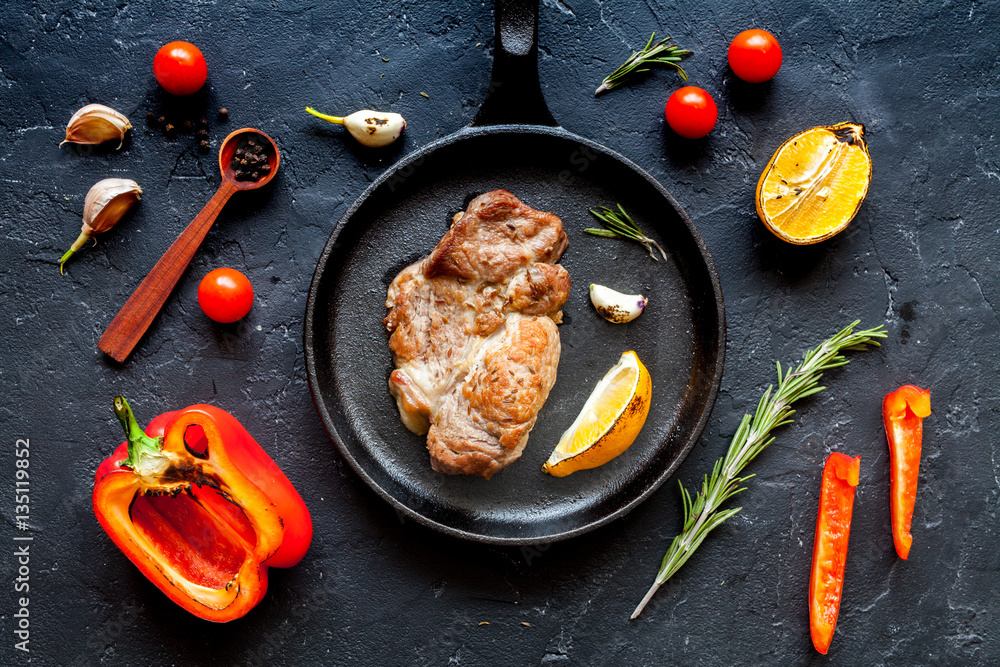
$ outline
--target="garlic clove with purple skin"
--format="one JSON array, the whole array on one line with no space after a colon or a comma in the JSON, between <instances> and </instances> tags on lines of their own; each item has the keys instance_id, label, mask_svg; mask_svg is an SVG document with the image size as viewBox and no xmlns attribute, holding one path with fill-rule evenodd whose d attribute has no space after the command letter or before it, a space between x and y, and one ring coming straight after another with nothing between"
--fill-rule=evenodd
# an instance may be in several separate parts
<instances>
[{"instance_id":1,"label":"garlic clove with purple skin","mask_svg":"<svg viewBox=\"0 0 1000 667\"><path fill-rule=\"evenodd\" d=\"M641 295L627 295L601 285L590 284L590 299L598 313L605 319L613 323L624 323L632 321L642 314L648 302L646 298Z\"/></svg>"}]
</instances>

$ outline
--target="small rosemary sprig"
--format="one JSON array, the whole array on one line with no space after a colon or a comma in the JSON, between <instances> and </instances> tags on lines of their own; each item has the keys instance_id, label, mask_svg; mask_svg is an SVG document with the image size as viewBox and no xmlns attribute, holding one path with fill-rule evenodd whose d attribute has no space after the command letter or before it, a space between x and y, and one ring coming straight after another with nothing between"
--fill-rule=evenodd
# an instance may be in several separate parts
<instances>
[{"instance_id":1,"label":"small rosemary sprig","mask_svg":"<svg viewBox=\"0 0 1000 667\"><path fill-rule=\"evenodd\" d=\"M602 94L628 82L634 75L649 72L652 67L658 65L673 68L684 81L688 80L686 73L678 63L685 57L692 55L692 51L680 49L676 44L669 43L670 37L663 39L654 45L655 32L653 32L646 46L640 52L635 52L619 67L610 75L604 79L602 83L595 91L595 96Z\"/></svg>"},{"instance_id":2,"label":"small rosemary sprig","mask_svg":"<svg viewBox=\"0 0 1000 667\"><path fill-rule=\"evenodd\" d=\"M600 207L600 210L590 209L590 213L600 220L604 228L588 228L583 231L596 236L615 238L623 238L636 241L643 245L654 260L659 261L651 248L656 247L665 261L667 258L663 248L654 240L644 234L639 226L632 219L620 204L616 204L618 211L605 206Z\"/></svg>"},{"instance_id":3,"label":"small rosemary sprig","mask_svg":"<svg viewBox=\"0 0 1000 667\"><path fill-rule=\"evenodd\" d=\"M864 350L866 345L879 346L877 339L887 337L883 326L855 332L856 321L809 352L794 371L786 370L783 376L781 365L777 363L778 387L774 392L772 384L764 393L753 416L745 414L724 457L716 461L710 477L705 475L699 493L694 497L681 485L684 521L681 533L675 537L664 557L653 584L631 616L634 620L643 610L656 591L680 569L709 533L740 511L741 507L718 510L725 501L747 488L740 486L755 475L739 477L741 471L776 438L769 435L775 428L792 422L793 411L791 406L794 402L822 391L825 387L817 385L824 371L845 365L849 362L841 353L846 350Z\"/></svg>"}]
</instances>

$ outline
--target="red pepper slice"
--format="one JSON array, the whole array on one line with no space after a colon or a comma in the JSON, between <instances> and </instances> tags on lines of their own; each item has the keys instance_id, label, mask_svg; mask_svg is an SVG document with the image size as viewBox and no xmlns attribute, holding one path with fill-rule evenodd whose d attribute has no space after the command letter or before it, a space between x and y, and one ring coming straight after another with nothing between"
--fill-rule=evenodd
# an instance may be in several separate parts
<instances>
[{"instance_id":1,"label":"red pepper slice","mask_svg":"<svg viewBox=\"0 0 1000 667\"><path fill-rule=\"evenodd\" d=\"M931 414L930 391L911 385L905 385L886 396L883 403L883 419L890 452L891 480L891 521L894 544L900 558L907 559L912 542L911 525L918 480L922 441L922 420Z\"/></svg>"},{"instance_id":2,"label":"red pepper slice","mask_svg":"<svg viewBox=\"0 0 1000 667\"><path fill-rule=\"evenodd\" d=\"M814 646L821 654L826 654L832 640L840 607L855 489L859 481L860 457L853 458L835 451L828 458L823 470L809 591L810 630Z\"/></svg>"},{"instance_id":3,"label":"red pepper slice","mask_svg":"<svg viewBox=\"0 0 1000 667\"><path fill-rule=\"evenodd\" d=\"M198 405L160 415L142 432L125 398L115 397L115 410L128 438L96 471L93 506L101 526L131 561L172 600L191 613L206 620L224 622L244 616L265 596L269 567L291 567L304 557L312 538L312 521L306 506L286 476L231 414L209 405Z\"/></svg>"}]
</instances>

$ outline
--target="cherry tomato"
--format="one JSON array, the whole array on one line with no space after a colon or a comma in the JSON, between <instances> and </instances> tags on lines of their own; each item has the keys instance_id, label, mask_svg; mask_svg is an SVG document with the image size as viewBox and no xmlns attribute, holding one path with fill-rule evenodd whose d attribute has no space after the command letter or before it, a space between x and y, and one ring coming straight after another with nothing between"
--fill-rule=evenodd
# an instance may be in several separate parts
<instances>
[{"instance_id":1,"label":"cherry tomato","mask_svg":"<svg viewBox=\"0 0 1000 667\"><path fill-rule=\"evenodd\" d=\"M772 34L766 31L752 28L741 33L732 41L728 51L728 61L733 72L742 80L752 83L758 83L766 81L774 77L779 70L782 62L782 52L777 40Z\"/></svg>"},{"instance_id":2,"label":"cherry tomato","mask_svg":"<svg viewBox=\"0 0 1000 667\"><path fill-rule=\"evenodd\" d=\"M714 128L718 115L717 107L713 99L707 92L700 88L692 86L687 86L679 89L673 93L666 103L665 114L667 122L674 131L681 136L688 139L697 139L705 136Z\"/></svg>"},{"instance_id":3,"label":"cherry tomato","mask_svg":"<svg viewBox=\"0 0 1000 667\"><path fill-rule=\"evenodd\" d=\"M198 289L198 302L204 313L212 320L222 323L232 323L244 317L250 310L253 300L253 289L248 279L239 271L229 268L218 268L207 274L202 280Z\"/></svg>"},{"instance_id":4,"label":"cherry tomato","mask_svg":"<svg viewBox=\"0 0 1000 667\"><path fill-rule=\"evenodd\" d=\"M190 95L201 89L206 82L207 74L207 66L204 57L199 49L192 44L182 41L174 41L163 46L157 53L154 59L153 67L155 77L161 86L168 92L175 95Z\"/></svg>"}]
</instances>

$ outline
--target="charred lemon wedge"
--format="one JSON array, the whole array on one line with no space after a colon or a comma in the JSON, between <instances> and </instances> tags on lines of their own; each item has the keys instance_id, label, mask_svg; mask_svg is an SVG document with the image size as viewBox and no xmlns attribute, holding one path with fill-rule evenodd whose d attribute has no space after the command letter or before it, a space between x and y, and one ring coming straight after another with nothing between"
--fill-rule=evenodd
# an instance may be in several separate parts
<instances>
[{"instance_id":1,"label":"charred lemon wedge","mask_svg":"<svg viewBox=\"0 0 1000 667\"><path fill-rule=\"evenodd\" d=\"M802 245L816 243L832 237L847 227L856 214L868 191L871 177L871 160L863 137L864 129L861 124L841 123L830 127L815 127L793 136L780 146L762 173L756 189L756 209L761 220L770 231L787 242Z\"/></svg>"},{"instance_id":2,"label":"charred lemon wedge","mask_svg":"<svg viewBox=\"0 0 1000 667\"><path fill-rule=\"evenodd\" d=\"M548 460L542 467L544 472L557 477L565 476L577 471L598 467L618 456L632 444L643 426L648 414L651 398L651 381L649 373L633 350L623 353L618 363L602 378L589 397L575 421L564 433Z\"/></svg>"}]
</instances>

